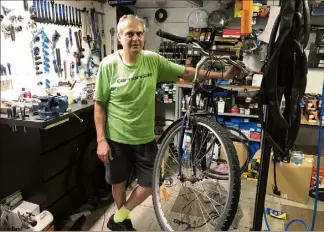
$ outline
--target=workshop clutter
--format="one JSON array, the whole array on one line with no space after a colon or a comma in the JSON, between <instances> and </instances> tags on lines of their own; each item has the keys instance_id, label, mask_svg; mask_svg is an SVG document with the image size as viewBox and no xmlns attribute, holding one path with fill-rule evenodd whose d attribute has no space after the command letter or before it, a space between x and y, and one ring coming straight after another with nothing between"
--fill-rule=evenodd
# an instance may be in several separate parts
<instances>
[{"instance_id":1,"label":"workshop clutter","mask_svg":"<svg viewBox=\"0 0 324 232\"><path fill-rule=\"evenodd\" d=\"M324 157L320 157L320 165L319 182L319 188L324 188ZM315 187L316 177L317 160L319 158L316 156L314 156L314 160L313 164L311 180L310 185L311 188Z\"/></svg>"},{"instance_id":2,"label":"workshop clutter","mask_svg":"<svg viewBox=\"0 0 324 232\"><path fill-rule=\"evenodd\" d=\"M304 118L305 116L306 121L310 123L315 123L319 124L320 119L320 115L319 111L322 103L322 98L321 94L305 94L303 98L301 99L300 103L301 109L301 113ZM322 118L322 119L324 123L324 118Z\"/></svg>"},{"instance_id":3,"label":"workshop clutter","mask_svg":"<svg viewBox=\"0 0 324 232\"><path fill-rule=\"evenodd\" d=\"M255 23L256 18L261 17L268 17L270 12L270 6L268 6L266 5L267 1L265 0L259 0L261 1L254 0L253 3L253 18L252 23ZM235 0L234 13L234 17L241 17L242 15L242 1L244 0Z\"/></svg>"},{"instance_id":4,"label":"workshop clutter","mask_svg":"<svg viewBox=\"0 0 324 232\"><path fill-rule=\"evenodd\" d=\"M164 41L160 43L160 44L158 53L170 61L183 65L185 65L187 57L190 55L188 50L187 46L178 45L177 43L176 43Z\"/></svg>"},{"instance_id":5,"label":"workshop clutter","mask_svg":"<svg viewBox=\"0 0 324 232\"><path fill-rule=\"evenodd\" d=\"M175 101L176 89L174 84L172 83L169 84L165 83L158 83L156 89L156 100L159 102L168 103L172 103Z\"/></svg>"},{"instance_id":6,"label":"workshop clutter","mask_svg":"<svg viewBox=\"0 0 324 232\"><path fill-rule=\"evenodd\" d=\"M223 117L218 116L217 119L218 122L224 122L227 128L228 127L233 128L239 130L248 138L250 138L256 140L260 140L261 138L261 124L258 124L260 123L254 121L250 121L250 119L244 118L232 117L228 120L224 120L226 119Z\"/></svg>"},{"instance_id":7,"label":"workshop clutter","mask_svg":"<svg viewBox=\"0 0 324 232\"><path fill-rule=\"evenodd\" d=\"M6 230L15 231L19 230L42 231L54 231L54 218L52 214L48 211L40 212L40 206L31 202L25 201L23 200L22 193L18 191L0 201L0 231Z\"/></svg>"}]
</instances>

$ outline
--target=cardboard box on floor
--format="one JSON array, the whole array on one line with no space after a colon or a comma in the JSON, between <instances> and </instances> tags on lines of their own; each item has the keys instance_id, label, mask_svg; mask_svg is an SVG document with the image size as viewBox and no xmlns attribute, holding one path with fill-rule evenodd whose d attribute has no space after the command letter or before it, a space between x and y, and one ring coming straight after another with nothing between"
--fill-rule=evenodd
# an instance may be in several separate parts
<instances>
[{"instance_id":1,"label":"cardboard box on floor","mask_svg":"<svg viewBox=\"0 0 324 232\"><path fill-rule=\"evenodd\" d=\"M281 193L280 197L286 199L304 204L308 204L310 183L312 171L313 163L313 155L304 155L305 157L302 164L298 166L293 163L295 162L277 164L276 170L277 180L277 184L278 188ZM268 176L267 188L266 192L267 194L279 197L273 193L272 187L274 184L274 166L272 160L270 162ZM261 158L261 150L259 150L253 158Z\"/></svg>"},{"instance_id":2,"label":"cardboard box on floor","mask_svg":"<svg viewBox=\"0 0 324 232\"><path fill-rule=\"evenodd\" d=\"M236 150L239 161L240 167L242 167L246 161L248 155L247 151L245 147L242 143L238 142L233 142L234 145ZM226 160L226 155L225 157L224 151L222 148L220 154L220 159L222 159Z\"/></svg>"}]
</instances>

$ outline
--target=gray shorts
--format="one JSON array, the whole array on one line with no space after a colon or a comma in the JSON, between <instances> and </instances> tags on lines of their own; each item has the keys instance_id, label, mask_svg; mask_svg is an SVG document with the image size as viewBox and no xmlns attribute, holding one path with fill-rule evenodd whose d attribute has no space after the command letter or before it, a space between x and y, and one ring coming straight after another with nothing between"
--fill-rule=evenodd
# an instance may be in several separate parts
<instances>
[{"instance_id":1,"label":"gray shorts","mask_svg":"<svg viewBox=\"0 0 324 232\"><path fill-rule=\"evenodd\" d=\"M108 143L111 149L113 159L106 163L105 164L106 180L108 184L118 184L128 180L134 170L138 181L139 186L152 187L153 170L155 159L157 152L157 145L155 140L146 144L134 145L129 145L116 142L108 139Z\"/></svg>"}]
</instances>

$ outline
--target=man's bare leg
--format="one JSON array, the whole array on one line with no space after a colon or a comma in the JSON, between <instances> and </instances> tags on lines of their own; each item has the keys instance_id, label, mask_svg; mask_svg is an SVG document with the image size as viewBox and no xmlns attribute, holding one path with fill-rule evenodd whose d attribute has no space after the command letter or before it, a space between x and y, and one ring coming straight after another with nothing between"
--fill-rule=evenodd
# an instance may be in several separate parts
<instances>
[{"instance_id":1,"label":"man's bare leg","mask_svg":"<svg viewBox=\"0 0 324 232\"><path fill-rule=\"evenodd\" d=\"M152 188L148 187L140 186L138 185L133 191L131 194L130 198L128 200L125 204L125 208L130 211L132 211L135 207L139 205L144 201L150 196L152 192Z\"/></svg>"},{"instance_id":2,"label":"man's bare leg","mask_svg":"<svg viewBox=\"0 0 324 232\"><path fill-rule=\"evenodd\" d=\"M126 185L127 181L125 181L119 184L113 184L112 187L112 194L118 210L124 205L125 205L126 201Z\"/></svg>"}]
</instances>

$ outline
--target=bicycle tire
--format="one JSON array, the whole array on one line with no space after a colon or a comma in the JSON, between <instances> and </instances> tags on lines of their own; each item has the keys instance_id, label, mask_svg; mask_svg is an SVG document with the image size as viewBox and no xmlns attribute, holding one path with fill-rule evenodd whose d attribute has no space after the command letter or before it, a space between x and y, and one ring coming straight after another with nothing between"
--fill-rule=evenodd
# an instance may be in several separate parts
<instances>
[{"instance_id":1,"label":"bicycle tire","mask_svg":"<svg viewBox=\"0 0 324 232\"><path fill-rule=\"evenodd\" d=\"M239 143L240 141L244 146L247 152L247 158L244 164L243 164L241 168L240 166L241 174L248 168L249 160L250 151L249 149L250 145L250 141L246 135L239 130L235 128L230 127L226 127L226 129L233 131L239 134L240 136L235 135L231 133L230 134L230 138L235 141L236 139ZM243 138L243 139L241 138L242 136Z\"/></svg>"},{"instance_id":2,"label":"bicycle tire","mask_svg":"<svg viewBox=\"0 0 324 232\"><path fill-rule=\"evenodd\" d=\"M240 170L239 163L235 148L225 129L217 123L205 117L197 116L191 116L190 119L191 122L197 122L205 124L209 127L217 134L219 139L227 152L228 156L229 171L230 177L229 186L228 195L229 193L228 202L225 207L225 212L221 216L218 221L223 223L220 225L216 225L214 230L228 230L230 227L233 221L237 211L240 198L241 185ZM155 161L153 173L152 196L153 204L153 208L155 212L160 227L162 231L168 230L167 226L162 218L161 211L159 208L158 197L160 195L159 182L160 184L159 168L159 164L164 154L163 149L159 149ZM161 147L163 148L167 142L168 138L177 130L181 127L181 121L179 120L169 126L170 128L164 137L161 143Z\"/></svg>"}]
</instances>

